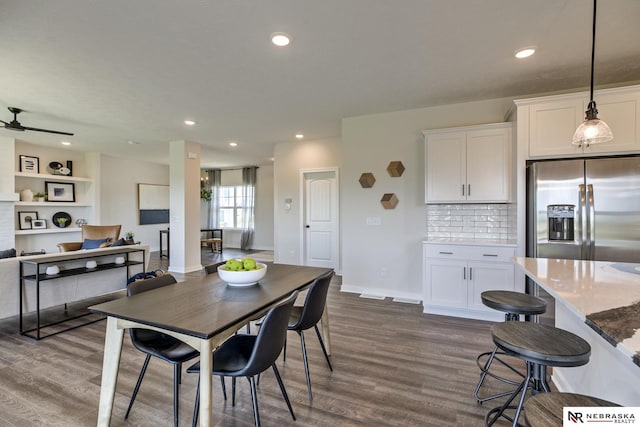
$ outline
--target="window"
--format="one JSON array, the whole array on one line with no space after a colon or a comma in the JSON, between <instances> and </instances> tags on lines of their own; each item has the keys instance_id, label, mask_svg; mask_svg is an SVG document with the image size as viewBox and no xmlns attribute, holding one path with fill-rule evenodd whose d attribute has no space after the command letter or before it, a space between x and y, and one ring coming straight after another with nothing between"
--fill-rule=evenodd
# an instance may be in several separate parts
<instances>
[{"instance_id":1,"label":"window","mask_svg":"<svg viewBox=\"0 0 640 427\"><path fill-rule=\"evenodd\" d=\"M219 208L218 225L221 228L244 228L243 219L247 217L244 213L245 209L250 209L253 205L253 199L246 200L243 196L242 186L221 186L218 195Z\"/></svg>"}]
</instances>

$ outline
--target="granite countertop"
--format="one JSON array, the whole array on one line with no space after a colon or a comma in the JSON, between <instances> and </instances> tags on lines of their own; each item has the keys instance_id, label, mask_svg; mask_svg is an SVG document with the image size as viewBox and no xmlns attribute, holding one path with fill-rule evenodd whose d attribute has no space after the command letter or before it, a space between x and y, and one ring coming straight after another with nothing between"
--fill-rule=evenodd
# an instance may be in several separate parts
<instances>
[{"instance_id":1,"label":"granite countertop","mask_svg":"<svg viewBox=\"0 0 640 427\"><path fill-rule=\"evenodd\" d=\"M555 298L563 300L574 313L612 345L632 359L636 365L640 366L640 264L597 261L566 260L537 258L514 258L514 262L541 286Z\"/></svg>"},{"instance_id":2,"label":"granite countertop","mask_svg":"<svg viewBox=\"0 0 640 427\"><path fill-rule=\"evenodd\" d=\"M431 244L449 244L468 245L491 246L493 245L498 246L502 246L517 247L517 241L512 239L485 239L463 238L425 238L422 243Z\"/></svg>"}]
</instances>

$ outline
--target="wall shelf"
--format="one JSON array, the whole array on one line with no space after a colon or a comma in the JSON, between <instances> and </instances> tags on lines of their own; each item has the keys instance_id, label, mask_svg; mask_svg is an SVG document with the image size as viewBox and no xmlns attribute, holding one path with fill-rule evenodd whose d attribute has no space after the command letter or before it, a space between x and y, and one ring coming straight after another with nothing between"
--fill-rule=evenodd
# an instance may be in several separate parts
<instances>
[{"instance_id":1,"label":"wall shelf","mask_svg":"<svg viewBox=\"0 0 640 427\"><path fill-rule=\"evenodd\" d=\"M81 232L81 228L77 227L70 227L68 228L56 228L38 229L32 230L34 229L22 230L15 230L15 235L28 235L41 234L64 233L77 232Z\"/></svg>"},{"instance_id":2,"label":"wall shelf","mask_svg":"<svg viewBox=\"0 0 640 427\"><path fill-rule=\"evenodd\" d=\"M73 202L27 202L19 201L14 203L16 207L17 206L31 206L54 207L59 206L74 207L88 207L93 205L91 203Z\"/></svg>"},{"instance_id":3,"label":"wall shelf","mask_svg":"<svg viewBox=\"0 0 640 427\"><path fill-rule=\"evenodd\" d=\"M15 176L19 177L50 180L54 181L71 182L92 182L95 180L91 178L73 176L60 175L44 174L36 174L21 172L15 172Z\"/></svg>"}]
</instances>

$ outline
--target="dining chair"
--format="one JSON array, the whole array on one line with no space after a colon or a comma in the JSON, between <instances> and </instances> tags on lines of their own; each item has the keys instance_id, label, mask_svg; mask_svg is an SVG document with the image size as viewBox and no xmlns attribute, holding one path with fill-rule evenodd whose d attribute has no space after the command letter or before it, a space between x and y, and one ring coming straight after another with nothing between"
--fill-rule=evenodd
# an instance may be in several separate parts
<instances>
[{"instance_id":1,"label":"dining chair","mask_svg":"<svg viewBox=\"0 0 640 427\"><path fill-rule=\"evenodd\" d=\"M151 358L153 356L172 364L174 368L174 426L178 426L179 404L179 385L181 381L181 372L182 364L198 356L199 352L190 346L177 339L163 333L151 330L139 328L129 328L132 344L140 351L147 354L132 395L125 417L127 419L131 410ZM154 278L136 281L127 285L127 295L132 296L137 294L177 283L176 279L172 275L166 274Z\"/></svg>"},{"instance_id":2,"label":"dining chair","mask_svg":"<svg viewBox=\"0 0 640 427\"><path fill-rule=\"evenodd\" d=\"M275 362L283 348L286 337L288 320L297 295L297 291L267 312L257 335L237 334L232 336L213 352L213 375L232 377L233 384L232 399L235 404L235 380L239 377L246 377L250 383L255 427L260 426L260 421L255 376L271 367L293 420L296 420L290 401ZM193 419L193 427L197 424L199 408L200 384L198 380ZM187 369L187 373L200 374L200 362L196 363Z\"/></svg>"},{"instance_id":3,"label":"dining chair","mask_svg":"<svg viewBox=\"0 0 640 427\"><path fill-rule=\"evenodd\" d=\"M300 337L309 398L311 400L313 399L312 395L309 368L304 335L304 331L313 327L319 340L321 348L329 367L330 371L333 371L331 363L319 330L317 324L321 319L325 309L327 296L330 283L334 274L333 270L315 280L310 287L303 306L295 306L292 310L288 326L288 330L297 332ZM286 360L286 343L285 341L283 358Z\"/></svg>"},{"instance_id":4,"label":"dining chair","mask_svg":"<svg viewBox=\"0 0 640 427\"><path fill-rule=\"evenodd\" d=\"M212 274L217 272L219 266L223 265L227 262L225 261L221 261L213 264L208 265L204 267L205 275L207 275Z\"/></svg>"}]
</instances>

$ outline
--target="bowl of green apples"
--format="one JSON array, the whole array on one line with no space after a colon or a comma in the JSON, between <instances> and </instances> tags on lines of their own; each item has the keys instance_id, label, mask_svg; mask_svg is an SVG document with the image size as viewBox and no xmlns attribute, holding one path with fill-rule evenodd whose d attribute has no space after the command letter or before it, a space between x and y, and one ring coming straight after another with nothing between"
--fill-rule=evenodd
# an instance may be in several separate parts
<instances>
[{"instance_id":1,"label":"bowl of green apples","mask_svg":"<svg viewBox=\"0 0 640 427\"><path fill-rule=\"evenodd\" d=\"M267 270L267 265L257 262L251 258L234 259L236 258L227 260L225 264L218 267L218 276L230 286L239 287L256 285L266 274Z\"/></svg>"}]
</instances>

